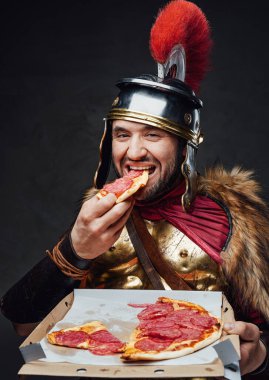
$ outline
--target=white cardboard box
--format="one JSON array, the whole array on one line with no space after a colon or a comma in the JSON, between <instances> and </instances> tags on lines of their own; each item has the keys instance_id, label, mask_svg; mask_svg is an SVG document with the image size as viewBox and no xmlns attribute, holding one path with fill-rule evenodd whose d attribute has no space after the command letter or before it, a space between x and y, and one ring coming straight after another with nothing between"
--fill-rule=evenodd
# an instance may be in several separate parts
<instances>
[{"instance_id":1,"label":"white cardboard box","mask_svg":"<svg viewBox=\"0 0 269 380\"><path fill-rule=\"evenodd\" d=\"M165 291L147 290L105 290L79 289L62 300L48 315L22 344L20 348L25 358L26 362L19 371L19 375L36 375L76 377L125 378L145 378L216 377L224 376L224 366L217 354L207 362L203 363L203 356L195 362L191 354L178 361L172 360L138 364L122 363L118 357L109 358L95 356L96 360L73 359L73 354L71 357L73 362L64 362L66 355L55 359L47 349L45 336L51 329L69 327L75 322L79 324L85 323L90 314L95 319L97 310L100 321L109 322L111 316L109 312L113 312L113 308L108 305L113 303L115 313L115 303L119 302L127 307L127 303L136 303L155 302L159 296L166 296L176 299L183 299L200 304L210 311L214 315L219 316L225 321L234 321L233 311L230 305L220 292ZM237 336L231 335L222 339L229 340L239 356L239 340ZM38 351L40 347L40 343L48 358L47 359L31 360L31 358L38 357ZM59 349L60 356L62 347L53 347L54 352ZM120 312L121 318L124 313ZM85 350L75 350L76 352Z\"/></svg>"}]
</instances>

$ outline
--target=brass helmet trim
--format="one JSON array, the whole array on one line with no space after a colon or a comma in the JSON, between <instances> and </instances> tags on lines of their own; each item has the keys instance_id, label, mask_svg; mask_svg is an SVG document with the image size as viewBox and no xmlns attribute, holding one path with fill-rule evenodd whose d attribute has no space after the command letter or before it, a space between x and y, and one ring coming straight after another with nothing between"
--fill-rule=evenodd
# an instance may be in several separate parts
<instances>
[{"instance_id":1,"label":"brass helmet trim","mask_svg":"<svg viewBox=\"0 0 269 380\"><path fill-rule=\"evenodd\" d=\"M187 129L180 125L166 118L145 113L141 113L136 111L131 111L127 109L121 109L113 108L109 113L107 117L108 120L127 120L131 121L140 122L144 121L145 123L161 129L176 135L184 139L192 142L197 147L202 140L202 139L200 134L196 134L189 129Z\"/></svg>"}]
</instances>

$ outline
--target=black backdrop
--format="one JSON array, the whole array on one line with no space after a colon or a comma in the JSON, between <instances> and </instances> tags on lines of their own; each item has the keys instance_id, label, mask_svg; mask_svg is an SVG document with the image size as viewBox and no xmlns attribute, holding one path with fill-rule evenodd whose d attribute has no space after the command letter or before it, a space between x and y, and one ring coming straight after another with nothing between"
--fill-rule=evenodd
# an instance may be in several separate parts
<instances>
[{"instance_id":1,"label":"black backdrop","mask_svg":"<svg viewBox=\"0 0 269 380\"><path fill-rule=\"evenodd\" d=\"M34 264L57 240L60 234L70 225L79 207L79 201L85 189L92 184L92 179L98 160L98 147L103 125L103 118L117 92L114 82L121 77L157 71L148 49L148 38L150 29L159 8L165 4L165 0L110 1L98 0L56 1L10 2L0 9L1 49L0 77L1 141L1 243L0 290L2 294ZM198 155L200 170L218 160L230 169L236 163L254 171L264 190L264 195L268 200L269 178L267 174L268 160L268 134L269 118L267 109L269 76L268 71L268 18L269 4L266 0L250 3L242 0L233 2L210 0L194 1L204 10L211 24L214 41L212 57L212 69L204 81L199 95L203 99L202 126L205 138ZM1 378L13 379L22 362L17 346L19 342L9 323L1 315Z\"/></svg>"}]
</instances>

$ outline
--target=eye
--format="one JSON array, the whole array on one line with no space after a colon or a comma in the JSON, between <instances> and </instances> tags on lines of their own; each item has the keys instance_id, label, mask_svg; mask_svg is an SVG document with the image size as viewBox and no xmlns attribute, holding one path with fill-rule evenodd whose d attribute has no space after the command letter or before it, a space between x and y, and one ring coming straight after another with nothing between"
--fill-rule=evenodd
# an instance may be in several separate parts
<instances>
[{"instance_id":1,"label":"eye","mask_svg":"<svg viewBox=\"0 0 269 380\"><path fill-rule=\"evenodd\" d=\"M157 140L161 138L160 134L156 132L149 132L146 134L146 138L153 141Z\"/></svg>"},{"instance_id":2,"label":"eye","mask_svg":"<svg viewBox=\"0 0 269 380\"><path fill-rule=\"evenodd\" d=\"M117 139L120 140L125 139L129 137L129 134L125 132L118 132L113 134L113 139Z\"/></svg>"},{"instance_id":3,"label":"eye","mask_svg":"<svg viewBox=\"0 0 269 380\"><path fill-rule=\"evenodd\" d=\"M121 133L116 136L120 138L128 137L128 134L126 133Z\"/></svg>"}]
</instances>

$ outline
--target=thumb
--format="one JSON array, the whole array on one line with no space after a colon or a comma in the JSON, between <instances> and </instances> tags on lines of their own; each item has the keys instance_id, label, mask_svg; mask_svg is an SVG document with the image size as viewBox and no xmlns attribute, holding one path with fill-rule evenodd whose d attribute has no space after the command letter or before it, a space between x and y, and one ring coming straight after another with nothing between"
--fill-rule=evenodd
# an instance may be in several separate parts
<instances>
[{"instance_id":1,"label":"thumb","mask_svg":"<svg viewBox=\"0 0 269 380\"><path fill-rule=\"evenodd\" d=\"M258 341L260 336L259 328L255 325L254 324L241 321L237 321L234 323L225 323L224 326L224 330L229 334L235 334L239 335L242 340L247 341Z\"/></svg>"},{"instance_id":2,"label":"thumb","mask_svg":"<svg viewBox=\"0 0 269 380\"><path fill-rule=\"evenodd\" d=\"M228 333L232 333L235 328L235 323L231 322L228 322L224 323L223 329Z\"/></svg>"}]
</instances>

